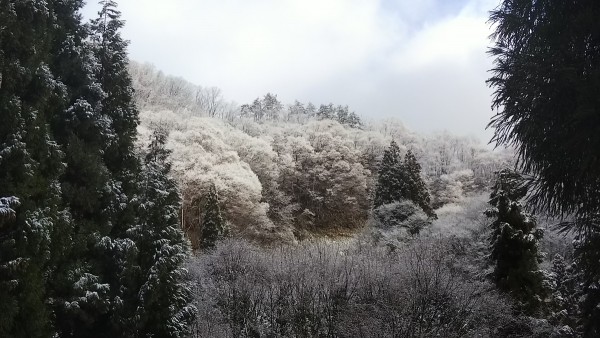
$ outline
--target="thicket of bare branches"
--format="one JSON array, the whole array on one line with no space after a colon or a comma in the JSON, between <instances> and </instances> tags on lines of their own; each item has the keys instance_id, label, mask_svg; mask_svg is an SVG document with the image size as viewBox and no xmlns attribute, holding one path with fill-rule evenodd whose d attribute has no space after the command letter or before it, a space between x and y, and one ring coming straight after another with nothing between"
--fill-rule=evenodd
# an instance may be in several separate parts
<instances>
[{"instance_id":1,"label":"thicket of bare branches","mask_svg":"<svg viewBox=\"0 0 600 338\"><path fill-rule=\"evenodd\" d=\"M222 243L211 253L196 257L191 269L197 285L198 319L193 328L193 337L469 337L514 336L511 332L531 332L525 324L512 317L510 305L486 282L475 278L462 268L461 257L451 240L423 239L393 251L356 243L338 243L314 242L271 249L258 248L244 242L233 240Z\"/></svg>"}]
</instances>

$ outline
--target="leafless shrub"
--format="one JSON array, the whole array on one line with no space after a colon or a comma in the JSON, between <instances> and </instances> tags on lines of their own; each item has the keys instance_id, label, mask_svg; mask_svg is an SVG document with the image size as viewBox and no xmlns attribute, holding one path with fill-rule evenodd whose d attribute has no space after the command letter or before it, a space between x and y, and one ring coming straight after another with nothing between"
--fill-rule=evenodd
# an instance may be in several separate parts
<instances>
[{"instance_id":1,"label":"leafless shrub","mask_svg":"<svg viewBox=\"0 0 600 338\"><path fill-rule=\"evenodd\" d=\"M221 244L211 253L197 257L191 268L197 282L197 305L200 310L193 337L439 337L492 336L510 315L510 309L485 282L469 281L458 268L450 246L445 240L421 240L391 252L385 248L358 246L352 243L312 242L263 250L242 241L230 240Z\"/></svg>"}]
</instances>

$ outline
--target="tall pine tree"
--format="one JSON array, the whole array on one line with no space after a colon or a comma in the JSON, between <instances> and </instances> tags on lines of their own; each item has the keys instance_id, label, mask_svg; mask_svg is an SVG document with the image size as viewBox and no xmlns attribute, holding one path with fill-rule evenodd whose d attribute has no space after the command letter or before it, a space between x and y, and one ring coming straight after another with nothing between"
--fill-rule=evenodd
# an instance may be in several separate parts
<instances>
[{"instance_id":1,"label":"tall pine tree","mask_svg":"<svg viewBox=\"0 0 600 338\"><path fill-rule=\"evenodd\" d=\"M54 114L54 104L64 102L65 87L50 70L53 60L51 49L56 22L54 12L42 1L1 1L0 6L0 117L0 193L3 213L0 231L0 337L32 337L52 335L51 313L48 308L46 301L52 294L47 282L52 279L56 261L63 249L61 244L68 242L69 217L61 203L58 179L63 169L62 161L63 154L58 146L52 139L52 134L47 124L48 118Z\"/></svg>"},{"instance_id":2,"label":"tall pine tree","mask_svg":"<svg viewBox=\"0 0 600 338\"><path fill-rule=\"evenodd\" d=\"M135 313L134 336L141 337L155 336L160 337L184 337L195 314L195 309L191 303L191 291L186 281L187 274L183 266L188 256L189 245L180 226L178 213L181 206L181 202L175 181L168 176L171 165L168 159L169 152L165 147L168 133L158 128L153 134L145 159L142 175L143 190L140 203L140 224L129 231L134 236L138 251L140 273L138 281L137 306Z\"/></svg>"},{"instance_id":3,"label":"tall pine tree","mask_svg":"<svg viewBox=\"0 0 600 338\"><path fill-rule=\"evenodd\" d=\"M218 196L215 185L211 185L205 201L204 208L205 210L203 216L201 237L200 244L201 248L205 249L214 247L216 242L226 236L228 232L227 225L221 214Z\"/></svg>"},{"instance_id":4,"label":"tall pine tree","mask_svg":"<svg viewBox=\"0 0 600 338\"><path fill-rule=\"evenodd\" d=\"M154 335L163 336L165 332L182 332L190 298L175 285L173 291L142 291L142 281L152 268L171 260L170 276L178 275L187 252L182 237L175 231L158 231L153 241L172 245L163 252L178 253L168 259L141 249L145 244L136 233L139 224L149 224L149 214L155 215L164 206L142 208L140 163L133 150L138 118L132 99L131 81L127 73L126 44L117 33L122 26L113 1L103 1L99 19L90 26L82 24L79 12L83 2L79 0L0 1L0 180L0 329L0 337L81 336L88 337ZM142 319L140 302L149 301L164 304L177 320L167 319L160 321ZM169 326L168 330L159 327L157 321ZM156 175L166 175L165 171L158 170ZM149 286L143 290L157 289Z\"/></svg>"},{"instance_id":5,"label":"tall pine tree","mask_svg":"<svg viewBox=\"0 0 600 338\"><path fill-rule=\"evenodd\" d=\"M95 69L96 78L105 94L101 108L103 113L110 119L111 127L114 134L109 143L105 145L104 154L104 159L108 168L120 181L125 191L136 188L135 177L139 169L139 162L134 154L134 142L137 134L136 129L139 122L138 112L133 101L133 90L131 77L128 72L127 41L123 40L120 34L120 29L124 26L124 22L120 19L121 14L116 8L116 2L109 0L100 1L102 7L96 19L92 21L91 26L92 33L91 38L95 55L98 61L98 65Z\"/></svg>"},{"instance_id":6,"label":"tall pine tree","mask_svg":"<svg viewBox=\"0 0 600 338\"><path fill-rule=\"evenodd\" d=\"M581 318L581 326L580 330L584 337L597 337L600 333L600 304L600 230L600 219L595 219L592 225L596 228L591 228L577 234L574 242L577 266L581 269L581 286L582 290L579 307Z\"/></svg>"},{"instance_id":7,"label":"tall pine tree","mask_svg":"<svg viewBox=\"0 0 600 338\"><path fill-rule=\"evenodd\" d=\"M107 147L115 142L117 133L114 127L119 114L110 114L104 106L117 92L99 81L99 75L102 64L99 59L94 37L96 33L89 30L81 21L80 9L83 1L49 1L55 12L58 23L52 48L54 56L53 70L63 81L67 90L66 104L58 106L51 122L56 140L64 148L66 169L61 179L63 200L69 208L73 219L72 245L61 263L61 274L54 281L54 308L57 330L63 335L98 336L115 334L128 324L121 314L127 303L123 293L127 291L122 275L135 251L135 244L124 235L124 229L134 224L119 222L119 216L128 205L128 197L123 190L121 182L106 160Z\"/></svg>"},{"instance_id":8,"label":"tall pine tree","mask_svg":"<svg viewBox=\"0 0 600 338\"><path fill-rule=\"evenodd\" d=\"M405 188L404 197L410 200L417 205L431 218L437 218L437 217L431 206L430 196L426 185L421 176L421 167L413 153L409 150L405 156L403 168L405 182L404 186Z\"/></svg>"},{"instance_id":9,"label":"tall pine tree","mask_svg":"<svg viewBox=\"0 0 600 338\"><path fill-rule=\"evenodd\" d=\"M500 108L490 123L495 129L494 141L499 145L511 145L520 155L519 168L536 179L530 180L531 190L530 203L553 216L575 218L575 221L562 223L564 229L577 231L578 267L584 270L584 293L582 306L583 336L588 337L600 337L600 273L598 266L600 255L600 158L597 153L600 148L600 101L597 96L600 88L600 3L596 0L566 0L562 1L544 0L504 0L489 16L495 27L494 46L489 52L495 57L491 78L487 82L495 89L493 107Z\"/></svg>"},{"instance_id":10,"label":"tall pine tree","mask_svg":"<svg viewBox=\"0 0 600 338\"><path fill-rule=\"evenodd\" d=\"M107 120L109 129L112 133L102 149L103 161L111 176L114 189L119 202L118 206L111 215L110 241L105 236L104 240L109 249L105 254L106 266L112 273L108 280L112 290L119 290L110 296L118 301L112 309L110 325L122 331L134 326L138 291L134 276L139 269L136 255L143 255L138 249L128 231L139 223L137 211L139 202L137 196L141 193L140 172L140 162L134 151L134 143L137 133L138 113L133 100L132 81L128 72L127 42L122 39L120 31L124 24L114 1L103 0L97 18L90 23L90 42L98 65L94 69L94 75L104 94L99 110ZM142 212L139 217L145 217Z\"/></svg>"},{"instance_id":11,"label":"tall pine tree","mask_svg":"<svg viewBox=\"0 0 600 338\"><path fill-rule=\"evenodd\" d=\"M542 275L538 267L538 261L542 258L538 252L538 243L543 234L542 229L536 229L536 221L534 217L524 211L522 205L518 202L527 194L527 189L523 186L522 177L517 173L506 169L498 172L489 203L493 207L485 211L486 216L492 218L490 242L490 259L494 266L493 279L499 289L511 294L520 305L520 309L530 315L535 314L541 307L541 301L545 292L542 286Z\"/></svg>"},{"instance_id":12,"label":"tall pine tree","mask_svg":"<svg viewBox=\"0 0 600 338\"><path fill-rule=\"evenodd\" d=\"M402 161L399 148L396 142L392 141L389 148L384 151L383 158L380 166L378 179L375 191L374 204L374 209L386 204L408 200L418 206L431 218L436 218L435 214L430 204L430 196L424 181L421 176L421 167L413 153L409 150Z\"/></svg>"},{"instance_id":13,"label":"tall pine tree","mask_svg":"<svg viewBox=\"0 0 600 338\"><path fill-rule=\"evenodd\" d=\"M389 146L384 152L381 164L380 165L378 179L375 191L374 202L374 208L380 207L380 206L401 200L403 196L404 182L403 174L401 166L402 164L402 160L399 148L396 142L392 141Z\"/></svg>"}]
</instances>

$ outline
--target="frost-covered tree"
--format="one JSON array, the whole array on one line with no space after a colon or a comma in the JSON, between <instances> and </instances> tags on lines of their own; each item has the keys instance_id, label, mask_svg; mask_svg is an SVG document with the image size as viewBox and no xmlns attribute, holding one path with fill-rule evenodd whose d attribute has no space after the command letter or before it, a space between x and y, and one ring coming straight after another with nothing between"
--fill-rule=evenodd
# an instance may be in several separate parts
<instances>
[{"instance_id":1,"label":"frost-covered tree","mask_svg":"<svg viewBox=\"0 0 600 338\"><path fill-rule=\"evenodd\" d=\"M241 111L241 115L245 117L250 117L254 119L254 121L261 121L264 115L261 100L258 98L256 98L251 105L247 104L242 105L240 108Z\"/></svg>"},{"instance_id":2,"label":"frost-covered tree","mask_svg":"<svg viewBox=\"0 0 600 338\"><path fill-rule=\"evenodd\" d=\"M346 125L352 128L359 128L362 124L360 119L358 115L353 111L349 111L348 105L344 106L338 105L334 110L336 120L341 124Z\"/></svg>"},{"instance_id":3,"label":"frost-covered tree","mask_svg":"<svg viewBox=\"0 0 600 338\"><path fill-rule=\"evenodd\" d=\"M352 111L353 112L350 112L347 118L343 123L343 124L347 125L352 128L361 128L363 124L359 116L356 112Z\"/></svg>"},{"instance_id":4,"label":"frost-covered tree","mask_svg":"<svg viewBox=\"0 0 600 338\"><path fill-rule=\"evenodd\" d=\"M268 93L262 98L256 98L251 105L245 104L241 106L241 112L242 116L251 117L256 121L262 121L263 119L270 120L277 120L280 118L280 114L283 108L283 106L275 94Z\"/></svg>"},{"instance_id":5,"label":"frost-covered tree","mask_svg":"<svg viewBox=\"0 0 600 338\"><path fill-rule=\"evenodd\" d=\"M20 205L19 199L13 195L8 197L4 197L0 198L0 227L4 226L4 224L8 224L14 221L16 217L16 213L14 209L15 208Z\"/></svg>"},{"instance_id":6,"label":"frost-covered tree","mask_svg":"<svg viewBox=\"0 0 600 338\"><path fill-rule=\"evenodd\" d=\"M50 2L55 8L57 19L62 25L57 31L53 45L54 69L65 85L67 101L52 118L53 135L64 150L66 167L61 182L63 200L73 216L74 229L70 235L73 242L63 257L61 273L56 279L64 284L53 297L57 331L62 335L109 335L118 333L129 324L127 312L132 302L130 289L125 276L134 269L135 245L126 235L127 230L136 222L131 201L136 190L136 176L139 168L133 152L133 140L136 134L137 112L133 106L131 88L126 68L126 44L121 40L118 32L122 25L113 2L103 1L99 19L94 21L90 27L82 24L79 12L82 1L67 2Z\"/></svg>"},{"instance_id":7,"label":"frost-covered tree","mask_svg":"<svg viewBox=\"0 0 600 338\"><path fill-rule=\"evenodd\" d=\"M491 13L490 19L495 25L494 46L489 52L496 58L489 83L495 90L493 105L499 111L489 124L495 128L494 139L498 145L510 145L515 147L520 157L520 169L536 178L531 180L532 204L552 215L574 217L575 221L562 223L565 229L579 231L580 266L584 271L584 300L582 315L585 329L583 335L587 337L600 337L600 310L598 260L600 249L598 245L598 232L600 209L600 158L597 151L600 147L600 119L600 102L596 99L600 84L597 80L600 75L600 23L596 19L600 14L600 6L596 0L556 1L505 0Z\"/></svg>"},{"instance_id":8,"label":"frost-covered tree","mask_svg":"<svg viewBox=\"0 0 600 338\"><path fill-rule=\"evenodd\" d=\"M135 254L142 256L152 254L145 252L139 252L130 234L129 230L140 223L147 210L138 208L140 201L138 197L143 184L139 181L141 164L134 151L134 142L137 136L138 112L133 99L132 81L128 71L127 41L123 40L120 33L124 23L115 1L103 0L97 18L91 21L90 40L97 64L94 70L95 77L104 94L99 110L106 118L112 134L102 149L102 157L112 179L113 190L119 203L114 209L110 219L111 227L109 239L103 239L108 250L105 257L109 262L104 264L110 267L108 280L113 293L111 297L120 299L122 303L115 307L111 315L111 325L124 331L131 326L138 295L137 289L129 283L138 268Z\"/></svg>"},{"instance_id":9,"label":"frost-covered tree","mask_svg":"<svg viewBox=\"0 0 600 338\"><path fill-rule=\"evenodd\" d=\"M293 104L288 106L287 121L300 121L306 114L306 109L303 103L302 103L297 100Z\"/></svg>"},{"instance_id":10,"label":"frost-covered tree","mask_svg":"<svg viewBox=\"0 0 600 338\"><path fill-rule=\"evenodd\" d=\"M419 206L408 200L402 200L404 201L385 204L373 210L373 214L374 226L381 229L400 228L404 228L412 235L417 234L425 227L431 223L430 219L422 210Z\"/></svg>"},{"instance_id":11,"label":"frost-covered tree","mask_svg":"<svg viewBox=\"0 0 600 338\"><path fill-rule=\"evenodd\" d=\"M431 192L432 190L432 207L436 209L448 204L459 203L471 193L475 192L477 189L474 179L474 175L473 171L469 169L453 171L452 173L442 175L435 179L432 185Z\"/></svg>"},{"instance_id":12,"label":"frost-covered tree","mask_svg":"<svg viewBox=\"0 0 600 338\"><path fill-rule=\"evenodd\" d=\"M209 190L204 202L204 207L200 245L201 248L206 249L214 247L217 241L222 239L229 233L226 221L222 218L218 196L215 186L213 184Z\"/></svg>"},{"instance_id":13,"label":"frost-covered tree","mask_svg":"<svg viewBox=\"0 0 600 338\"><path fill-rule=\"evenodd\" d=\"M549 289L550 293L549 298L550 321L556 326L567 326L572 329L577 329L577 318L579 314L578 299L581 295L581 277L576 265L574 262L568 262L561 254L556 254L551 263L551 269L548 278Z\"/></svg>"},{"instance_id":14,"label":"frost-covered tree","mask_svg":"<svg viewBox=\"0 0 600 338\"><path fill-rule=\"evenodd\" d=\"M119 180L124 190L134 190L126 184L135 185L134 177L139 168L139 162L134 155L133 148L137 133L136 127L139 123L138 112L133 99L132 81L127 68L128 63L127 50L128 42L122 39L120 32L125 22L120 18L121 14L116 8L116 2L111 0L104 0L100 2L102 6L97 18L91 21L91 41L98 64L95 70L96 78L105 95L102 101L102 111L109 119L111 128L114 133L104 152L104 157L107 167Z\"/></svg>"},{"instance_id":15,"label":"frost-covered tree","mask_svg":"<svg viewBox=\"0 0 600 338\"><path fill-rule=\"evenodd\" d=\"M110 296L121 298L122 304L114 307L114 311L111 316L111 325L125 331L130 326L137 299L137 290L129 284L137 268L135 257L137 248L128 231L140 222L137 216L144 217L144 210L139 214L138 197L141 188L139 180L140 162L134 151L134 142L137 136L138 112L133 99L132 81L128 71L127 41L123 40L120 33L124 23L114 1L103 0L97 18L91 21L90 40L97 64L94 70L95 77L104 94L99 109L106 118L112 134L102 149L103 160L110 174L119 205L112 214L110 221L112 228L109 236L112 240L104 239L108 252L106 256L111 276L107 279L114 293ZM137 252L138 256L148 254L144 252Z\"/></svg>"},{"instance_id":16,"label":"frost-covered tree","mask_svg":"<svg viewBox=\"0 0 600 338\"><path fill-rule=\"evenodd\" d=\"M451 175L441 175L440 177L436 178L432 184L431 188L432 194L432 208L437 209L447 204L455 204L461 201L464 196L461 182L457 180Z\"/></svg>"},{"instance_id":17,"label":"frost-covered tree","mask_svg":"<svg viewBox=\"0 0 600 338\"><path fill-rule=\"evenodd\" d=\"M581 292L579 301L581 332L584 337L596 337L600 332L600 325L597 320L600 316L600 287L600 274L598 262L600 261L600 251L598 247L600 244L600 232L598 228L600 220L595 219L591 229L577 234L575 238L575 260L581 277L580 282Z\"/></svg>"},{"instance_id":18,"label":"frost-covered tree","mask_svg":"<svg viewBox=\"0 0 600 338\"><path fill-rule=\"evenodd\" d=\"M396 142L392 141L389 147L384 152L382 161L380 165L373 206L373 215L376 226L383 228L395 226L406 227L411 234L417 234L428 222L427 217L422 217L418 208L423 209L422 205L429 206L428 195L420 175L420 166L412 162L414 158L410 152L406 156L409 166L402 161L399 148ZM428 211L433 212L429 207Z\"/></svg>"},{"instance_id":19,"label":"frost-covered tree","mask_svg":"<svg viewBox=\"0 0 600 338\"><path fill-rule=\"evenodd\" d=\"M371 173L360 164L360 152L353 147L348 136L348 130L335 121L313 121L299 129L291 127L285 131L285 137L278 137L274 148L280 153L281 171L279 177L279 185L286 195L290 197L290 208L297 227L304 229L354 228L364 223L368 209L368 193L367 179Z\"/></svg>"},{"instance_id":20,"label":"frost-covered tree","mask_svg":"<svg viewBox=\"0 0 600 338\"><path fill-rule=\"evenodd\" d=\"M280 113L283 108L283 106L279 100L277 99L277 95L268 93L262 98L262 109L263 107L265 117L270 120L278 120L280 116Z\"/></svg>"},{"instance_id":21,"label":"frost-covered tree","mask_svg":"<svg viewBox=\"0 0 600 338\"><path fill-rule=\"evenodd\" d=\"M138 335L182 336L191 307L181 284L172 283L183 275L182 264L187 253L181 232L177 226L178 203L167 206L154 204L174 193L162 186L152 191L156 196L141 198L139 182L154 182L167 179L168 165L142 175L133 147L138 122L127 65L126 44L118 35L122 24L113 1L103 1L100 17L89 26L82 23L79 11L83 1L2 1L0 5L0 190L0 337L103 336L133 336ZM157 223L154 235L139 231L140 224L151 225L151 220ZM174 225L152 217L165 214L165 209ZM162 256L146 249L152 245L160 245ZM154 318L147 319L148 314L140 310L140 301Z\"/></svg>"},{"instance_id":22,"label":"frost-covered tree","mask_svg":"<svg viewBox=\"0 0 600 338\"><path fill-rule=\"evenodd\" d=\"M65 102L66 87L52 70L54 59L52 51L53 35L59 28L53 3L42 1L2 1L0 5L0 114L2 121L0 125L0 312L0 337L32 337L53 335L52 315L48 300L54 295L56 288L52 285L62 253L70 244L70 230L72 226L68 213L61 202L61 188L58 181L63 169L63 153L53 138L49 126L49 120Z\"/></svg>"},{"instance_id":23,"label":"frost-covered tree","mask_svg":"<svg viewBox=\"0 0 600 338\"><path fill-rule=\"evenodd\" d=\"M411 201L417 205L431 218L437 218L431 206L430 197L427 187L421 175L421 167L413 153L409 150L405 155L404 162L402 166L404 183L404 188L403 197Z\"/></svg>"},{"instance_id":24,"label":"frost-covered tree","mask_svg":"<svg viewBox=\"0 0 600 338\"><path fill-rule=\"evenodd\" d=\"M183 234L179 221L180 199L176 182L168 176L171 166L168 157L170 153L165 147L167 132L158 128L153 134L145 157L141 180L143 188L140 198L139 225L129 230L138 250L137 261L139 268L136 289L135 313L133 317L132 326L126 329L132 336L147 337L185 337L190 323L195 314L195 309L191 302L191 291L187 279L187 272L183 265L189 256L189 245Z\"/></svg>"},{"instance_id":25,"label":"frost-covered tree","mask_svg":"<svg viewBox=\"0 0 600 338\"><path fill-rule=\"evenodd\" d=\"M334 107L332 103L331 103L327 105L321 104L317 112L316 113L316 117L321 120L326 119L335 119L336 115L336 112Z\"/></svg>"},{"instance_id":26,"label":"frost-covered tree","mask_svg":"<svg viewBox=\"0 0 600 338\"><path fill-rule=\"evenodd\" d=\"M314 104L310 102L306 105L306 115L309 117L313 117L316 113L317 110Z\"/></svg>"},{"instance_id":27,"label":"frost-covered tree","mask_svg":"<svg viewBox=\"0 0 600 338\"><path fill-rule=\"evenodd\" d=\"M83 24L79 12L83 1L50 1L5 1L0 4L0 116L0 188L2 223L0 232L0 336L14 337L61 336L100 336L123 335L136 325L134 313L139 299L135 285L140 259L154 261L158 256L140 254L133 237L132 226L148 215L144 212L136 213L139 167L133 148L138 120L132 97L131 81L127 73L126 43L121 40L118 32L122 23L112 1L103 1L99 19L88 26ZM15 200L3 197L19 196L19 206Z\"/></svg>"},{"instance_id":28,"label":"frost-covered tree","mask_svg":"<svg viewBox=\"0 0 600 338\"><path fill-rule=\"evenodd\" d=\"M336 120L341 124L346 124L349 120L350 113L349 108L346 104L346 106L339 105L334 108L335 116Z\"/></svg>"},{"instance_id":29,"label":"frost-covered tree","mask_svg":"<svg viewBox=\"0 0 600 338\"><path fill-rule=\"evenodd\" d=\"M513 171L506 169L498 172L497 179L492 191L489 203L492 207L484 213L493 220L490 226L492 231L490 237L490 253L489 257L494 267L492 277L498 288L512 295L525 313L533 314L540 310L545 292L542 284L543 276L537 265L541 258L538 248L538 243L543 235L543 231L536 228L536 221L534 217L523 210L523 206L519 202L527 193L520 175Z\"/></svg>"},{"instance_id":30,"label":"frost-covered tree","mask_svg":"<svg viewBox=\"0 0 600 338\"><path fill-rule=\"evenodd\" d=\"M396 202L401 200L404 196L405 183L404 180L402 166L402 158L400 154L400 150L396 142L392 141L387 149L384 151L382 160L380 165L377 184L375 189L374 206L376 208L385 204Z\"/></svg>"},{"instance_id":31,"label":"frost-covered tree","mask_svg":"<svg viewBox=\"0 0 600 338\"><path fill-rule=\"evenodd\" d=\"M198 247L201 229L202 216L198 204L207 193L212 183L217 187L223 210L235 231L246 234L262 232L266 228L274 228L268 217L270 211L272 187L277 187L277 171L271 172L276 165L276 155L270 148L269 143L246 134L221 121L203 118L191 118L180 121L177 116L169 116L165 113L146 115L146 121L166 125L172 123L176 130L170 131L169 146L172 150L173 174L180 186L182 194L183 212L182 210L183 227L188 234L194 248ZM148 134L148 128L144 127L139 129L144 134ZM169 123L165 123L165 117L169 118ZM268 183L263 184L261 180Z\"/></svg>"},{"instance_id":32,"label":"frost-covered tree","mask_svg":"<svg viewBox=\"0 0 600 338\"><path fill-rule=\"evenodd\" d=\"M196 101L199 107L207 116L211 117L215 117L223 107L224 103L222 98L222 94L220 89L216 87L211 87L207 88L198 88L196 91Z\"/></svg>"}]
</instances>

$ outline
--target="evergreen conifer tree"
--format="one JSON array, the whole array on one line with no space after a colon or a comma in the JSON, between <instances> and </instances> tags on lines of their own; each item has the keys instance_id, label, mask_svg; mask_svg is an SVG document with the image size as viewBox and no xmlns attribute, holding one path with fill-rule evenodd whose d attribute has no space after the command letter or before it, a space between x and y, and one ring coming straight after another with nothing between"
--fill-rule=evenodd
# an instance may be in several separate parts
<instances>
[{"instance_id":1,"label":"evergreen conifer tree","mask_svg":"<svg viewBox=\"0 0 600 338\"><path fill-rule=\"evenodd\" d=\"M138 249L139 283L136 308L132 336L145 337L153 336L160 337L184 337L196 310L191 303L191 290L186 280L187 272L183 266L189 254L189 246L180 227L178 214L181 202L175 181L168 176L171 165L168 159L169 152L164 146L168 135L164 130L158 129L152 134L152 140L145 158L142 174L143 190L140 203L140 224L129 231L134 239Z\"/></svg>"},{"instance_id":2,"label":"evergreen conifer tree","mask_svg":"<svg viewBox=\"0 0 600 338\"><path fill-rule=\"evenodd\" d=\"M116 3L111 0L99 1L102 6L98 18L92 21L91 26L93 48L98 64L95 70L96 78L105 94L102 103L101 109L103 113L109 120L111 129L114 134L103 150L104 160L106 165L129 200L128 207L121 211L114 223L125 229L135 222L131 198L139 189L136 178L140 168L140 163L134 152L134 143L137 133L137 126L139 122L138 112L133 99L133 90L132 81L128 71L127 42L121 38L120 29L124 26L124 22L120 19L121 14L116 8Z\"/></svg>"},{"instance_id":3,"label":"evergreen conifer tree","mask_svg":"<svg viewBox=\"0 0 600 338\"><path fill-rule=\"evenodd\" d=\"M403 196L404 184L405 183L401 166L402 165L402 161L399 148L396 142L392 141L389 146L384 152L379 171L378 179L375 191L374 202L374 209L385 204L396 202L401 200Z\"/></svg>"},{"instance_id":4,"label":"evergreen conifer tree","mask_svg":"<svg viewBox=\"0 0 600 338\"><path fill-rule=\"evenodd\" d=\"M335 117L335 109L332 103L331 103L327 105L321 104L317 112L316 111L316 115L319 120L328 119L334 119Z\"/></svg>"},{"instance_id":5,"label":"evergreen conifer tree","mask_svg":"<svg viewBox=\"0 0 600 338\"><path fill-rule=\"evenodd\" d=\"M350 126L352 128L361 128L363 124L358 114L353 111L348 115L348 118L346 122L346 125Z\"/></svg>"},{"instance_id":6,"label":"evergreen conifer tree","mask_svg":"<svg viewBox=\"0 0 600 338\"><path fill-rule=\"evenodd\" d=\"M490 259L494 265L493 279L499 289L509 293L520 303L521 310L528 314L535 314L541 307L541 298L545 292L542 285L543 279L538 267L538 262L541 258L538 252L538 241L543 237L542 229L536 229L536 221L533 216L525 212L519 201L526 195L527 191L523 186L521 176L513 171L505 169L497 173L497 179L492 191L489 203L492 207L485 212L488 217L492 218L490 242Z\"/></svg>"},{"instance_id":7,"label":"evergreen conifer tree","mask_svg":"<svg viewBox=\"0 0 600 338\"><path fill-rule=\"evenodd\" d=\"M11 223L16 217L16 213L14 209L15 208L20 205L19 199L13 196L5 197L0 198L0 227L2 227L6 224L7 225Z\"/></svg>"},{"instance_id":8,"label":"evergreen conifer tree","mask_svg":"<svg viewBox=\"0 0 600 338\"><path fill-rule=\"evenodd\" d=\"M201 237L200 246L201 248L205 249L214 247L215 243L227 235L228 231L226 224L221 214L216 186L212 185L206 197L205 206L205 210L203 216Z\"/></svg>"},{"instance_id":9,"label":"evergreen conifer tree","mask_svg":"<svg viewBox=\"0 0 600 338\"><path fill-rule=\"evenodd\" d=\"M421 198L421 202L428 202L428 194L420 175L420 167L414 158L411 153L407 154L409 161L409 167L401 159L399 148L395 141L392 141L389 148L384 151L383 158L380 167L378 180L375 191L373 216L377 227L381 227L400 226L408 229L409 233L413 235L418 233L425 225L430 223L429 217L420 212L421 205L412 199Z\"/></svg>"},{"instance_id":10,"label":"evergreen conifer tree","mask_svg":"<svg viewBox=\"0 0 600 338\"><path fill-rule=\"evenodd\" d=\"M61 204L60 187L57 183L63 169L62 161L63 154L58 146L52 139L47 120L54 112L54 104L64 102L65 87L50 70L53 60L50 48L56 21L54 14L44 1L2 1L0 5L0 118L0 198L1 202L0 243L0 337L31 337L52 335L51 314L46 301L52 294L47 282L53 278L57 259L62 253L63 243L68 242L69 216Z\"/></svg>"},{"instance_id":11,"label":"evergreen conifer tree","mask_svg":"<svg viewBox=\"0 0 600 338\"><path fill-rule=\"evenodd\" d=\"M558 326L568 325L572 329L577 328L578 304L578 299L581 295L580 284L580 273L577 271L575 263L568 264L565 259L560 254L556 254L551 263L551 272L548 279L551 292L549 306L551 311L550 320L553 325Z\"/></svg>"},{"instance_id":12,"label":"evergreen conifer tree","mask_svg":"<svg viewBox=\"0 0 600 338\"><path fill-rule=\"evenodd\" d=\"M598 269L600 250L598 230L600 226L600 158L597 153L600 146L600 102L597 98L600 87L600 33L600 3L595 0L561 1L504 0L490 15L490 19L495 25L494 46L489 52L495 57L492 75L488 82L495 90L493 108L500 108L490 124L495 130L494 141L499 145L510 145L520 154L519 167L527 174L532 175L530 204L553 216L568 217L575 220L561 223L565 231L578 231L578 267L585 270L583 274L584 294L581 305L584 337L600 337L600 273Z\"/></svg>"},{"instance_id":13,"label":"evergreen conifer tree","mask_svg":"<svg viewBox=\"0 0 600 338\"><path fill-rule=\"evenodd\" d=\"M115 126L121 124L119 118L127 118L127 112L119 111L117 105L111 104L127 88L117 88L101 77L103 66L100 54L125 53L116 49L110 50L98 48L97 37L101 33L94 24L92 31L81 22L80 10L83 1L48 1L49 6L53 8L58 23L52 47L53 59L53 72L62 79L67 92L65 104L56 105L56 112L51 120L52 132L65 154L64 160L66 168L61 178L62 197L73 218L73 230L70 236L72 242L60 263L61 267L53 283L54 294L53 303L57 331L62 335L93 336L118 334L130 321L124 313L132 301L125 296L131 291L126 284L125 272L133 268L133 259L136 250L134 242L126 236L126 229L133 225L133 213L129 213L129 221L122 221L123 210L130 209L130 199L123 187L121 174L125 165L111 163L111 145L115 144L121 135L128 134L125 130L116 130ZM130 148L130 154L118 154L126 160L134 155ZM110 71L116 71L123 64L116 63ZM130 133L135 133L135 126L130 126Z\"/></svg>"},{"instance_id":14,"label":"evergreen conifer tree","mask_svg":"<svg viewBox=\"0 0 600 338\"><path fill-rule=\"evenodd\" d=\"M431 218L437 218L437 217L431 206L430 196L426 185L421 176L421 167L413 153L409 150L405 156L403 167L405 183L405 188L404 197L410 200L417 205Z\"/></svg>"},{"instance_id":15,"label":"evergreen conifer tree","mask_svg":"<svg viewBox=\"0 0 600 338\"><path fill-rule=\"evenodd\" d=\"M181 283L183 261L187 253L181 232L177 227L177 203L161 195L173 196L174 183L167 180L168 165L158 160L155 165L147 164L145 174L140 175L140 163L133 150L138 118L132 99L131 81L127 72L126 42L121 39L118 31L122 26L114 1L103 1L99 19L88 26L82 24L79 11L84 2L79 0L59 1L0 1L0 189L0 337L77 336L93 337L138 335L181 336L190 314L189 295ZM145 196L158 195L154 200L165 202L156 206L139 197L141 191L140 182L157 182ZM156 231L139 237L139 224L150 224ZM153 245L161 245L161 255L147 249ZM157 188L162 179L165 183L165 190ZM155 218L166 210L169 217Z\"/></svg>"},{"instance_id":16,"label":"evergreen conifer tree","mask_svg":"<svg viewBox=\"0 0 600 338\"><path fill-rule=\"evenodd\" d=\"M435 214L430 204L430 197L424 181L421 176L421 167L412 152L408 150L403 162L400 153L399 148L395 141L392 141L389 148L384 151L383 158L380 167L378 179L375 191L374 204L374 209L383 205L408 200L421 208L430 218L434 218Z\"/></svg>"},{"instance_id":17,"label":"evergreen conifer tree","mask_svg":"<svg viewBox=\"0 0 600 338\"><path fill-rule=\"evenodd\" d=\"M107 130L111 133L105 144L101 147L102 161L110 175L114 201L118 202L110 214L110 233L102 239L106 249L103 255L107 272L105 280L109 283L111 291L110 297L114 300L110 315L110 326L121 332L134 327L139 285L135 281L135 275L139 268L137 257L146 253L139 252L129 230L138 224L146 211L139 208L140 180L140 162L134 151L134 142L137 134L138 112L134 104L132 82L128 71L127 42L121 38L120 31L124 24L120 17L121 13L116 9L116 2L109 0L100 1L101 8L96 19L92 20L90 27L90 43L97 65L93 68L95 78L104 94L98 109L106 121Z\"/></svg>"},{"instance_id":18,"label":"evergreen conifer tree","mask_svg":"<svg viewBox=\"0 0 600 338\"><path fill-rule=\"evenodd\" d=\"M599 266L600 258L600 231L596 227L577 234L574 241L577 266L581 269L581 291L579 307L580 315L581 332L583 337L596 337L600 335L600 322L597 321L600 319L600 270ZM598 227L600 220L595 220L595 226Z\"/></svg>"}]
</instances>

